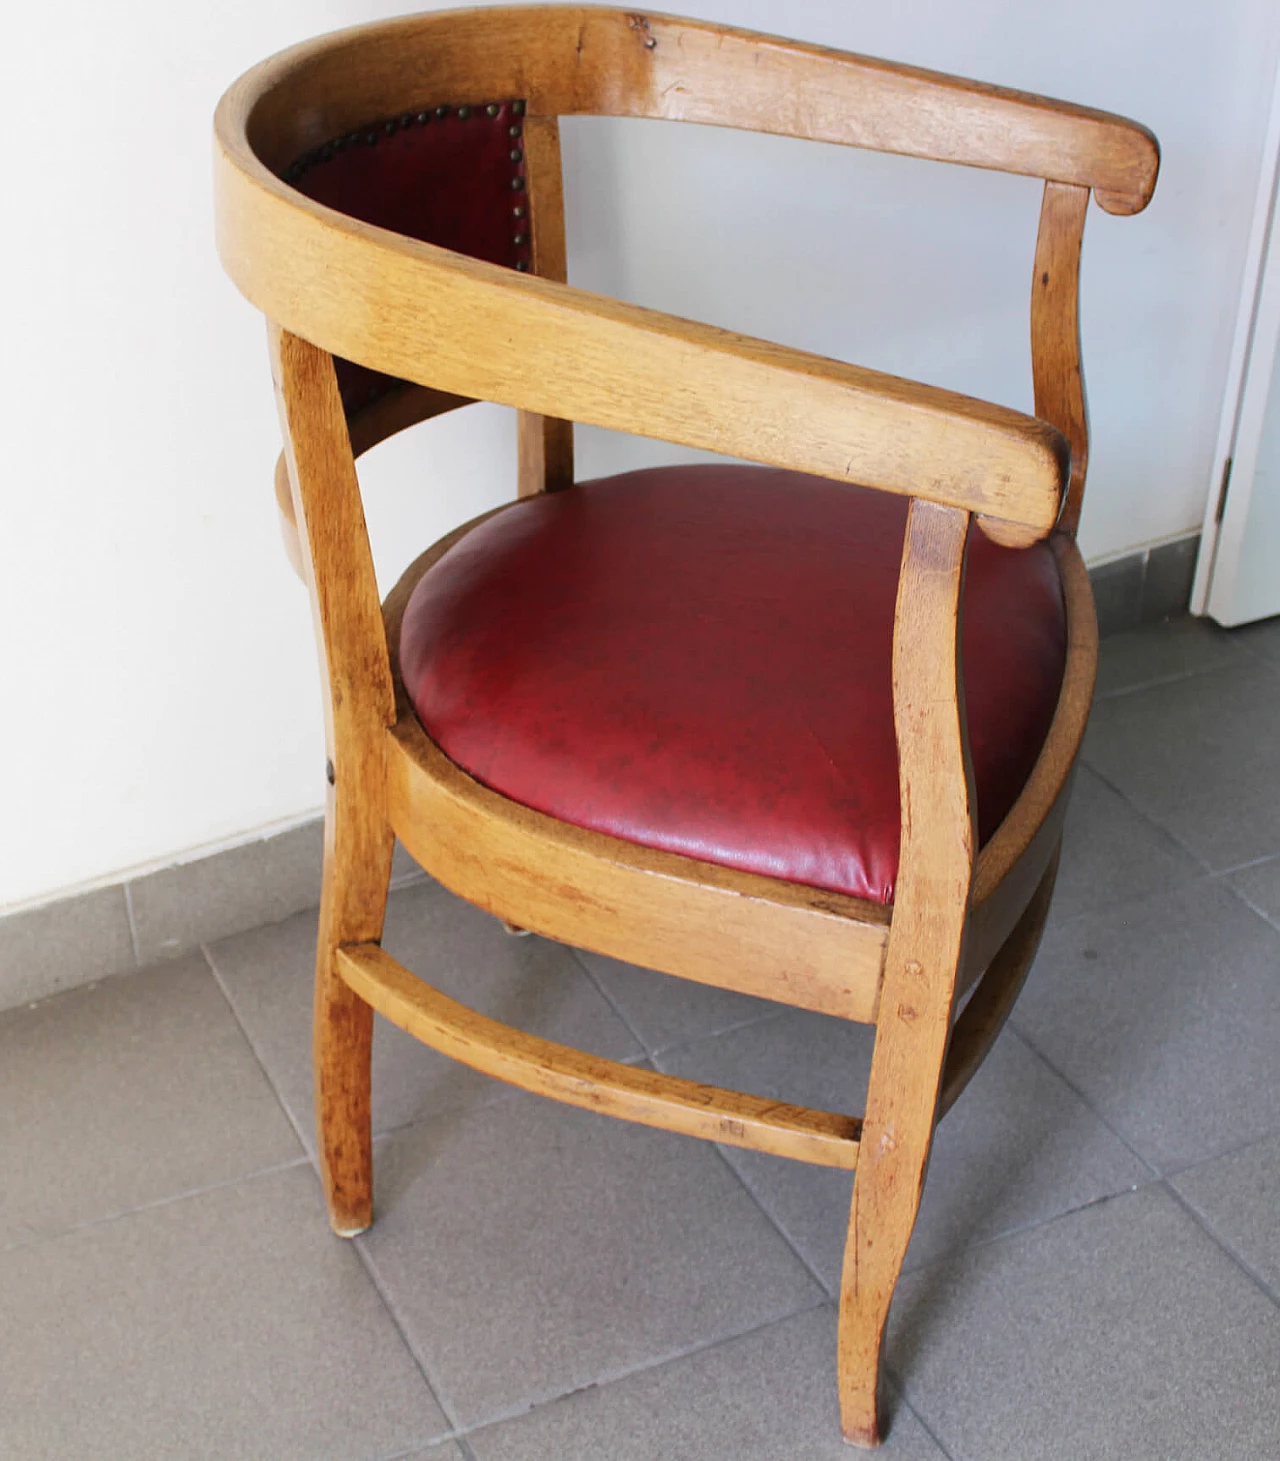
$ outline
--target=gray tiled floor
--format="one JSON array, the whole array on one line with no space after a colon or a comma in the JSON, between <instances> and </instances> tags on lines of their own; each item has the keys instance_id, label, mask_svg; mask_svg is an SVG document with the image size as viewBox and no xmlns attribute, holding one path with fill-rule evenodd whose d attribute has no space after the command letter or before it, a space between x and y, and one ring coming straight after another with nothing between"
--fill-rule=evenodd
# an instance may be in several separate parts
<instances>
[{"instance_id":1,"label":"gray tiled floor","mask_svg":"<svg viewBox=\"0 0 1280 1461\"><path fill-rule=\"evenodd\" d=\"M380 1024L375 1059L379 1223L352 1245L328 1235L311 1157L308 1007L314 918L308 913L225 939L200 953L0 1015L0 1450L8 1458L342 1458L357 1461L811 1461L838 1456L833 1307L850 1189L847 1176L608 1122L485 1082ZM1280 1458L1280 625L1229 634L1187 623L1140 630L1105 643L1099 701L1070 815L1059 893L1041 954L1010 1027L942 1129L888 1339L889 1461ZM532 1030L618 1058L834 1108L858 1109L870 1054L867 1031L522 939L424 882L393 894L387 945L457 997Z\"/></svg>"}]
</instances>

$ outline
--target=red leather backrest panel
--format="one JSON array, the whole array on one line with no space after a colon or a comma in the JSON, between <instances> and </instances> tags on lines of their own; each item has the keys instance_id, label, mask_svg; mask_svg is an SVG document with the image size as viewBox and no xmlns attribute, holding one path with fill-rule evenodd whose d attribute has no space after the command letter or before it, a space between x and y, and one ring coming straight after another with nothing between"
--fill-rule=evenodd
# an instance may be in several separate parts
<instances>
[{"instance_id":1,"label":"red leather backrest panel","mask_svg":"<svg viewBox=\"0 0 1280 1461\"><path fill-rule=\"evenodd\" d=\"M367 124L298 158L285 173L285 180L307 196L348 216L488 262L524 270L531 264L530 227L523 146L523 101L512 100L469 106L433 106ZM348 416L398 383L396 379L340 359L337 363L339 383Z\"/></svg>"}]
</instances>

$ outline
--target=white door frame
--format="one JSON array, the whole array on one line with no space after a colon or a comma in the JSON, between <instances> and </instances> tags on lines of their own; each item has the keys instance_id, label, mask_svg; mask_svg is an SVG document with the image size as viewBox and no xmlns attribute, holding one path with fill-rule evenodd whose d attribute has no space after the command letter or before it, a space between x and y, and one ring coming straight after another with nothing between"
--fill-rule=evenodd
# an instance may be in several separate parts
<instances>
[{"instance_id":1,"label":"white door frame","mask_svg":"<svg viewBox=\"0 0 1280 1461\"><path fill-rule=\"evenodd\" d=\"M1232 623L1236 575L1248 517L1267 403L1280 340L1280 220L1276 216L1278 171L1280 167L1280 67L1278 63L1242 283L1241 300L1234 333L1190 607L1194 614L1210 614L1224 623Z\"/></svg>"}]
</instances>

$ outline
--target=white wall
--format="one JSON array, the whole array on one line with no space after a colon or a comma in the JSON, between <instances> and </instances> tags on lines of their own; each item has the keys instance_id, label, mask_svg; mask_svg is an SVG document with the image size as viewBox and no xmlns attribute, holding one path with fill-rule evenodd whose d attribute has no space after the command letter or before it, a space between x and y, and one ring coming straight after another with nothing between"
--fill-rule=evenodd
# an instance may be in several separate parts
<instances>
[{"instance_id":1,"label":"white wall","mask_svg":"<svg viewBox=\"0 0 1280 1461\"><path fill-rule=\"evenodd\" d=\"M0 853L0 906L11 906L295 818L318 807L322 753L307 607L278 547L269 477L278 446L260 322L221 276L210 241L209 122L219 91L251 62L299 37L394 11L374 0L228 0L205 8L146 0L23 8L7 22L2 84L7 156L1 392L7 419L0 581L4 806ZM1093 213L1086 236L1083 323L1096 438L1082 544L1092 559L1195 528L1201 515L1280 25L1273 0L1085 0L1052 8L1027 0L901 0L893 6L836 0L683 0L686 11L1059 95L1131 114L1153 126L1164 144L1164 174L1153 206L1138 220ZM927 164L662 124L575 121L565 126L573 279L592 288L1030 407L1026 312L1038 188L1032 183ZM451 524L510 494L514 433L507 413L483 406L381 447L367 459L383 578ZM669 455L649 444L580 431L579 458L586 473Z\"/></svg>"}]
</instances>

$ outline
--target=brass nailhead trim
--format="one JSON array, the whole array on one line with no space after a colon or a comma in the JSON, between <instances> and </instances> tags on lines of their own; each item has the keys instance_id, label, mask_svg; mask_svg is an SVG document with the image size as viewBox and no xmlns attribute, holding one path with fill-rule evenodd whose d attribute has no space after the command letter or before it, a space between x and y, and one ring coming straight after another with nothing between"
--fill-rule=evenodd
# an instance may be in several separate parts
<instances>
[{"instance_id":1,"label":"brass nailhead trim","mask_svg":"<svg viewBox=\"0 0 1280 1461\"><path fill-rule=\"evenodd\" d=\"M285 181L295 184L316 164L329 161L340 152L352 146L376 146L382 136L391 138L399 131L428 125L433 115L439 122L453 115L460 121L469 121L475 109L470 103L453 108L446 104L439 104L432 108L406 111L397 117L370 123L331 140L295 159L284 172ZM517 141L522 135L522 127L516 119L507 126L507 136L514 141L508 153L510 163L518 169L524 162L524 151ZM527 231L518 222L516 231L512 236L512 247L517 250L527 247L530 241ZM491 102L483 105L483 114L495 121L503 115L503 103ZM514 99L510 104L510 116L519 119L525 115L527 105L523 99ZM511 192L521 194L526 191L526 180L517 173L510 181ZM513 204L512 215L516 221L526 219L527 205L521 201ZM527 273L532 266L528 257L515 260L515 269ZM367 398L371 401L383 393L375 382L368 387Z\"/></svg>"}]
</instances>

